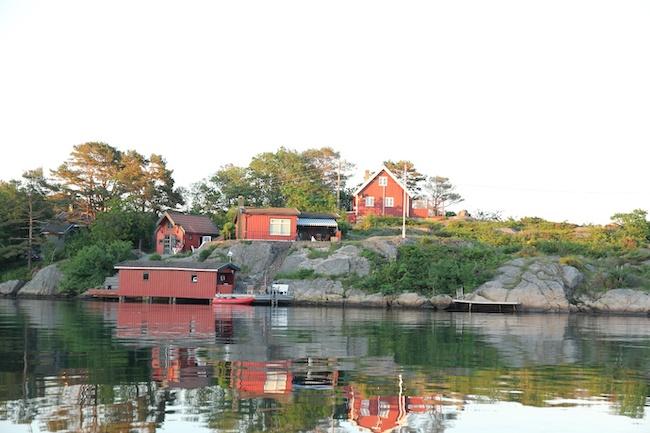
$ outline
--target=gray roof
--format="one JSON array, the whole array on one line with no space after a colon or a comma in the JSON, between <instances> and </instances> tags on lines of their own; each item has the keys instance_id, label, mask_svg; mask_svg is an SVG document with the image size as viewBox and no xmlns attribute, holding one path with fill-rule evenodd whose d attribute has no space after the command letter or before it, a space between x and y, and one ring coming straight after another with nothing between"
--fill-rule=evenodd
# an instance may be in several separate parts
<instances>
[{"instance_id":1,"label":"gray roof","mask_svg":"<svg viewBox=\"0 0 650 433\"><path fill-rule=\"evenodd\" d=\"M149 269L153 268L168 269L178 269L216 271L227 268L239 271L239 267L231 263L196 262L174 260L170 261L154 261L132 260L118 263L115 267L117 269L125 268L138 269Z\"/></svg>"}]
</instances>

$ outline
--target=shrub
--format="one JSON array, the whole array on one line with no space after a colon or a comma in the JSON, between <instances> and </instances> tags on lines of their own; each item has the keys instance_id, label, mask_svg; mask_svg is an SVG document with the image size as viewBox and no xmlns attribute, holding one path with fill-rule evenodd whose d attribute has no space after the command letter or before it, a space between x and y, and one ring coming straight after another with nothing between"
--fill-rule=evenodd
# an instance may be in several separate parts
<instances>
[{"instance_id":1,"label":"shrub","mask_svg":"<svg viewBox=\"0 0 650 433\"><path fill-rule=\"evenodd\" d=\"M212 253L216 248L216 245L210 245L212 246L207 246L201 249L199 253L198 261L201 262L205 261Z\"/></svg>"},{"instance_id":2,"label":"shrub","mask_svg":"<svg viewBox=\"0 0 650 433\"><path fill-rule=\"evenodd\" d=\"M0 283L7 281L14 280L30 280L32 276L31 272L26 266L22 266L11 269L6 270L0 273Z\"/></svg>"},{"instance_id":3,"label":"shrub","mask_svg":"<svg viewBox=\"0 0 650 433\"><path fill-rule=\"evenodd\" d=\"M74 294L78 294L87 289L97 287L101 285L106 277L114 274L114 267L116 263L128 259L133 258L132 247L131 243L126 241L115 241L110 243L102 242L84 247L73 257L67 262L62 265L63 277L61 281L60 287L63 292Z\"/></svg>"},{"instance_id":4,"label":"shrub","mask_svg":"<svg viewBox=\"0 0 650 433\"><path fill-rule=\"evenodd\" d=\"M340 220L342 221L338 221L337 225L343 236L347 235L347 233L351 230L352 226L347 220Z\"/></svg>"},{"instance_id":5,"label":"shrub","mask_svg":"<svg viewBox=\"0 0 650 433\"><path fill-rule=\"evenodd\" d=\"M578 269L582 270L586 267L585 266L584 260L579 257L574 255L573 255L561 257L558 262L562 265L572 266Z\"/></svg>"},{"instance_id":6,"label":"shrub","mask_svg":"<svg viewBox=\"0 0 650 433\"><path fill-rule=\"evenodd\" d=\"M453 294L460 285L470 291L489 279L497 268L507 257L499 249L482 246L475 246L471 247L436 243L421 243L417 245L407 245L399 248L397 260L390 262L379 259L376 254L365 251L361 254L367 255L373 266L373 272L368 276L354 283L358 287L374 291L380 291L386 293L396 293L408 291L415 291L426 295L437 294Z\"/></svg>"},{"instance_id":7,"label":"shrub","mask_svg":"<svg viewBox=\"0 0 650 433\"><path fill-rule=\"evenodd\" d=\"M159 254L155 253L153 254L151 254L148 259L151 261L159 261L161 260L161 256Z\"/></svg>"},{"instance_id":8,"label":"shrub","mask_svg":"<svg viewBox=\"0 0 650 433\"><path fill-rule=\"evenodd\" d=\"M299 280L308 280L317 278L321 275L316 274L313 269L301 269L291 272L281 272L275 275L275 279Z\"/></svg>"}]
</instances>

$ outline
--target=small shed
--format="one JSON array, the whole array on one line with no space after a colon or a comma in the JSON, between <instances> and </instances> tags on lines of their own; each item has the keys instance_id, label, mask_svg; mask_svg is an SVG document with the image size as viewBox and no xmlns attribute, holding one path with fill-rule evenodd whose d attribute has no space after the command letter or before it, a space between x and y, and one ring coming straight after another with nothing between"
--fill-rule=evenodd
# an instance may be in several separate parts
<instances>
[{"instance_id":1,"label":"small shed","mask_svg":"<svg viewBox=\"0 0 650 433\"><path fill-rule=\"evenodd\" d=\"M214 298L215 294L232 294L235 284L236 272L241 269L232 263L211 263L168 261L126 261L114 266L118 271L119 282L118 297L154 297L176 299L203 299L210 300Z\"/></svg>"}]
</instances>

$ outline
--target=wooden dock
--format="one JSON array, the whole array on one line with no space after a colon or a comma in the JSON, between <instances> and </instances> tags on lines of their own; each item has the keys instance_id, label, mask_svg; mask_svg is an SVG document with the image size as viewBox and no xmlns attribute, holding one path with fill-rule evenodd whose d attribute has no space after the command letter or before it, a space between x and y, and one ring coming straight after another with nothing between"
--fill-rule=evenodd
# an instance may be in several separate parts
<instances>
[{"instance_id":1,"label":"wooden dock","mask_svg":"<svg viewBox=\"0 0 650 433\"><path fill-rule=\"evenodd\" d=\"M459 299L454 299L450 305L446 310L448 311L467 312L471 313L476 312L505 313L516 313L521 304L518 302L511 302L479 301L475 301Z\"/></svg>"},{"instance_id":2,"label":"wooden dock","mask_svg":"<svg viewBox=\"0 0 650 433\"><path fill-rule=\"evenodd\" d=\"M83 295L89 296L95 298L114 299L119 298L118 291L115 289L88 289Z\"/></svg>"}]
</instances>

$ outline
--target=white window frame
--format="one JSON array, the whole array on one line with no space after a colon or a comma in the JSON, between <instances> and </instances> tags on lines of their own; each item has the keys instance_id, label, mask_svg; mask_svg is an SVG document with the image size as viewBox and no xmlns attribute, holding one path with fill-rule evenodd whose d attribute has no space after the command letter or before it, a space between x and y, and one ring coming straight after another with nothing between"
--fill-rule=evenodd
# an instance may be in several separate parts
<instances>
[{"instance_id":1,"label":"white window frame","mask_svg":"<svg viewBox=\"0 0 650 433\"><path fill-rule=\"evenodd\" d=\"M385 200L385 207L389 208L393 208L394 206L394 197L386 197Z\"/></svg>"},{"instance_id":2,"label":"white window frame","mask_svg":"<svg viewBox=\"0 0 650 433\"><path fill-rule=\"evenodd\" d=\"M270 218L269 225L269 234L272 236L291 236L291 219L287 218Z\"/></svg>"},{"instance_id":3,"label":"white window frame","mask_svg":"<svg viewBox=\"0 0 650 433\"><path fill-rule=\"evenodd\" d=\"M370 208L375 206L375 201L373 196L366 196L364 199L365 207L370 207Z\"/></svg>"},{"instance_id":4,"label":"white window frame","mask_svg":"<svg viewBox=\"0 0 650 433\"><path fill-rule=\"evenodd\" d=\"M207 242L211 242L212 241L212 237L208 235L209 236L202 236L201 239L201 245L202 245Z\"/></svg>"},{"instance_id":5,"label":"white window frame","mask_svg":"<svg viewBox=\"0 0 650 433\"><path fill-rule=\"evenodd\" d=\"M380 176L378 179L378 185L381 186L387 186L388 184L388 177L386 176Z\"/></svg>"}]
</instances>

